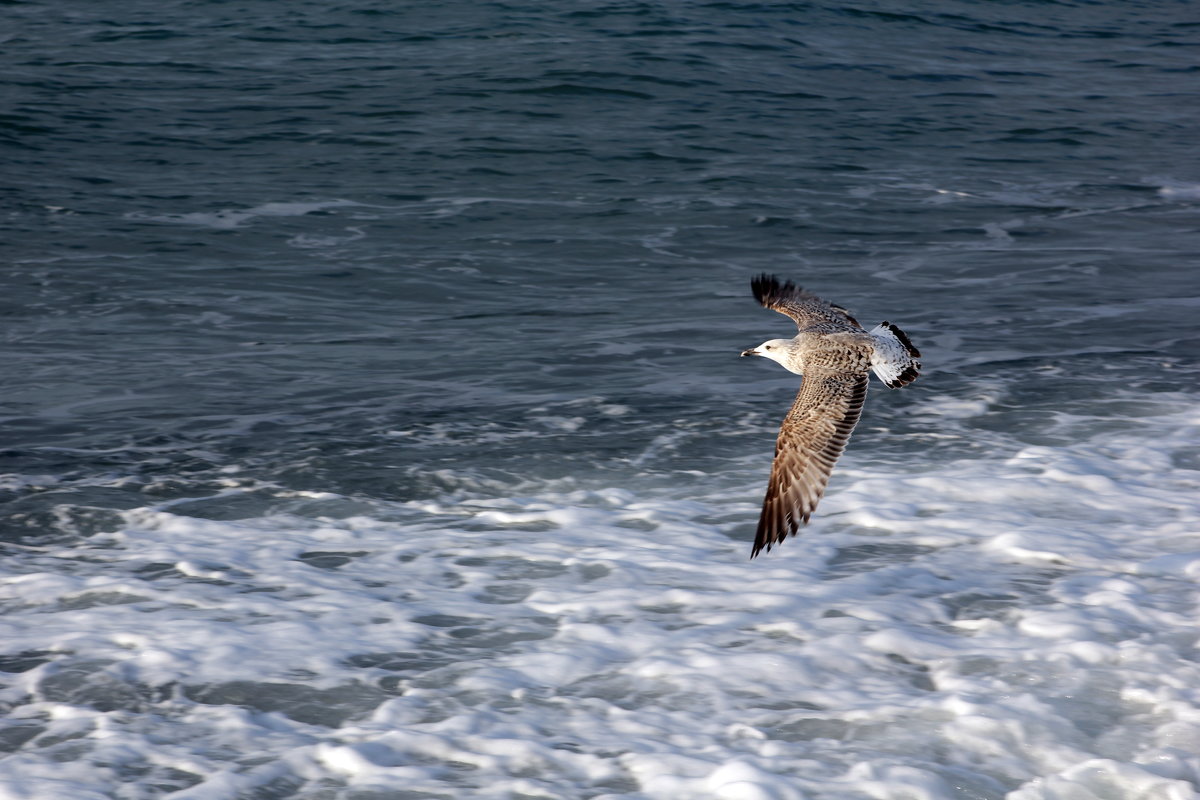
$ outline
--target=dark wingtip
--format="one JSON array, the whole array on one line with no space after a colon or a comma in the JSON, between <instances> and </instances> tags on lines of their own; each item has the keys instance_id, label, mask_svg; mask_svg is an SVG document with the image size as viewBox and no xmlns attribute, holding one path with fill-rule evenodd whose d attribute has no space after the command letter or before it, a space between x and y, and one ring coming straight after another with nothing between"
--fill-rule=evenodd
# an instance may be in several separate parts
<instances>
[{"instance_id":1,"label":"dark wingtip","mask_svg":"<svg viewBox=\"0 0 1200 800\"><path fill-rule=\"evenodd\" d=\"M769 552L775 540L774 536L767 534L765 521L760 517L755 539L750 558L753 559L761 552L765 549Z\"/></svg>"},{"instance_id":2,"label":"dark wingtip","mask_svg":"<svg viewBox=\"0 0 1200 800\"><path fill-rule=\"evenodd\" d=\"M780 527L770 527L766 520L766 509L764 509L760 520L750 558L754 558L765 549L769 553L774 545L781 545L788 537L797 535L802 527L809 522L810 514L802 514L799 520L790 512L786 512L780 521Z\"/></svg>"},{"instance_id":3,"label":"dark wingtip","mask_svg":"<svg viewBox=\"0 0 1200 800\"><path fill-rule=\"evenodd\" d=\"M763 550L770 552L773 542L764 540L756 540L752 549L750 557L752 559L756 558Z\"/></svg>"},{"instance_id":4,"label":"dark wingtip","mask_svg":"<svg viewBox=\"0 0 1200 800\"><path fill-rule=\"evenodd\" d=\"M755 298L763 307L770 307L774 304L800 291L799 287L790 281L781 282L776 276L767 273L763 273L751 279L751 287Z\"/></svg>"}]
</instances>

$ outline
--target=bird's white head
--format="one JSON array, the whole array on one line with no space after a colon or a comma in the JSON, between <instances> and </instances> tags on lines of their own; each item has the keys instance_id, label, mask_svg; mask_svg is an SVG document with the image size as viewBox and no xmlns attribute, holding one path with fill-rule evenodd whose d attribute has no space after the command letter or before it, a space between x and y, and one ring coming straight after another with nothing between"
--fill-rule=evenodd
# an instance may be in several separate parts
<instances>
[{"instance_id":1,"label":"bird's white head","mask_svg":"<svg viewBox=\"0 0 1200 800\"><path fill-rule=\"evenodd\" d=\"M771 339L756 347L743 351L740 356L763 356L771 359L786 366L791 351L792 339Z\"/></svg>"}]
</instances>

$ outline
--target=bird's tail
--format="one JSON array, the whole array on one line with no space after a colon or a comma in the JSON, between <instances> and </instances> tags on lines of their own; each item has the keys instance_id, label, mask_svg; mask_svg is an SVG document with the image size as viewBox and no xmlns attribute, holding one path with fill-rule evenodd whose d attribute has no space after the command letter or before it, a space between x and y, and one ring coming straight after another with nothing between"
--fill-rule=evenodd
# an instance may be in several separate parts
<instances>
[{"instance_id":1,"label":"bird's tail","mask_svg":"<svg viewBox=\"0 0 1200 800\"><path fill-rule=\"evenodd\" d=\"M898 388L913 382L918 376L921 365L919 360L920 354L902 330L886 321L884 321L869 332L874 341L874 349L871 360L872 369L881 380L891 388Z\"/></svg>"}]
</instances>

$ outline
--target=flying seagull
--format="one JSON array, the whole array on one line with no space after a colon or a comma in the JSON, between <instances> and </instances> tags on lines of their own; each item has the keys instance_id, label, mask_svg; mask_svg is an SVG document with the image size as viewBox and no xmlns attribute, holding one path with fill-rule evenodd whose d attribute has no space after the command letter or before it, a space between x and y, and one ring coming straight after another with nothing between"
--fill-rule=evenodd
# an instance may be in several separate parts
<instances>
[{"instance_id":1,"label":"flying seagull","mask_svg":"<svg viewBox=\"0 0 1200 800\"><path fill-rule=\"evenodd\" d=\"M761 305L794 319L800 332L792 339L773 339L740 354L768 357L803 378L801 388L781 425L776 442L775 454L751 557L796 533L809 519L825 489L836 460L840 456L861 413L866 394L869 371L873 371L890 389L907 385L919 377L919 352L900 329L885 321L868 332L845 309L821 299L788 281L782 283L775 276L764 274L751 280L752 293Z\"/></svg>"}]
</instances>

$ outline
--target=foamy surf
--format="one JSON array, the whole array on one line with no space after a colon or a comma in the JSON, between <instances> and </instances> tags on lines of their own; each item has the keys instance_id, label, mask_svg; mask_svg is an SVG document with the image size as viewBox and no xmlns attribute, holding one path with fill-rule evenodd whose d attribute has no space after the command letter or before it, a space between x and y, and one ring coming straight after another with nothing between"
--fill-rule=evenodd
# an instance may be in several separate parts
<instances>
[{"instance_id":1,"label":"foamy surf","mask_svg":"<svg viewBox=\"0 0 1200 800\"><path fill-rule=\"evenodd\" d=\"M228 522L180 515L168 504L125 511L120 529L72 547L42 549L5 578L5 602L24 609L7 631L6 736L36 743L0 762L0 787L13 797L109 797L129 769L170 797L191 800L245 795L318 797L306 786L359 794L403 792L427 796L645 798L999 797L1050 800L1065 796L1182 799L1200 777L1194 616L1200 570L1199 481L1141 435L1098 436L1065 448L1026 447L1009 458L963 460L901 476L848 462L847 476L827 499L826 521L765 560L745 560L745 519L753 518L753 486L732 497L611 489L537 493L440 507L414 502L371 516L308 518L285 513ZM1189 410L1143 422L1165 441L1187 434ZM334 494L279 494L280 505L334 501Z\"/></svg>"},{"instance_id":2,"label":"foamy surf","mask_svg":"<svg viewBox=\"0 0 1200 800\"><path fill-rule=\"evenodd\" d=\"M243 209L225 209L179 213L128 212L124 218L132 221L190 225L221 229L231 229L243 227L247 223L263 217L297 217L339 208L358 207L364 204L344 199L336 199L325 201L292 201L270 202Z\"/></svg>"}]
</instances>

